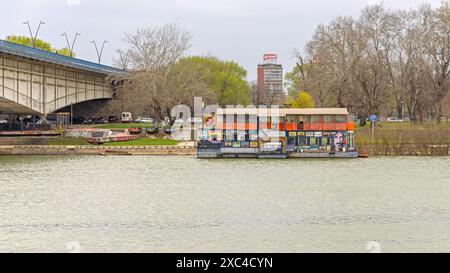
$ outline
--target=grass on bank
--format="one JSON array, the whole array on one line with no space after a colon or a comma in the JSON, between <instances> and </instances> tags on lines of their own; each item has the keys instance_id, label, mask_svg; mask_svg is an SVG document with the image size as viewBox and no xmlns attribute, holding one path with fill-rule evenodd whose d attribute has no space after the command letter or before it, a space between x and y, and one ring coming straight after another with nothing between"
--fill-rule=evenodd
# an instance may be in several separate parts
<instances>
[{"instance_id":1,"label":"grass on bank","mask_svg":"<svg viewBox=\"0 0 450 273\"><path fill-rule=\"evenodd\" d=\"M450 144L450 123L446 122L442 122L440 125L432 122L416 123L408 122L385 122L379 124L375 127L375 131L373 144L388 146L393 146L401 144ZM361 145L372 144L372 136L370 124L363 127L357 127L355 137L356 144Z\"/></svg>"},{"instance_id":2,"label":"grass on bank","mask_svg":"<svg viewBox=\"0 0 450 273\"><path fill-rule=\"evenodd\" d=\"M167 145L177 145L179 142L175 140L167 139L158 139L140 138L138 139L129 141L117 142L110 142L102 144L104 146L146 146ZM62 137L60 138L52 138L46 139L44 145L61 146L91 146L95 144L89 143L87 139L83 138Z\"/></svg>"},{"instance_id":3,"label":"grass on bank","mask_svg":"<svg viewBox=\"0 0 450 273\"><path fill-rule=\"evenodd\" d=\"M149 128L153 127L153 124L143 123L112 123L110 124L95 125L94 127L96 128L103 129L119 129L138 128Z\"/></svg>"},{"instance_id":4,"label":"grass on bank","mask_svg":"<svg viewBox=\"0 0 450 273\"><path fill-rule=\"evenodd\" d=\"M58 137L56 138L51 138L45 139L45 145L60 146L58 145L65 146L73 146L82 145L84 146L89 145L93 145L89 143L87 139L83 138L63 137Z\"/></svg>"}]
</instances>

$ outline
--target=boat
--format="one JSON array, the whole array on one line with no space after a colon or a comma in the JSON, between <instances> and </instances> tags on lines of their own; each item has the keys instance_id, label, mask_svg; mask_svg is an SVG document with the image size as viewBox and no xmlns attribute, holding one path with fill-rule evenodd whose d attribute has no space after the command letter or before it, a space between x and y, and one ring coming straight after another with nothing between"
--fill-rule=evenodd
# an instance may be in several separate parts
<instances>
[{"instance_id":1,"label":"boat","mask_svg":"<svg viewBox=\"0 0 450 273\"><path fill-rule=\"evenodd\" d=\"M358 158L359 154L354 144L354 132L355 126L346 108L272 109L242 108L218 108L215 113L204 116L201 131L201 140L197 144L197 158L246 158L250 157L263 158Z\"/></svg>"}]
</instances>

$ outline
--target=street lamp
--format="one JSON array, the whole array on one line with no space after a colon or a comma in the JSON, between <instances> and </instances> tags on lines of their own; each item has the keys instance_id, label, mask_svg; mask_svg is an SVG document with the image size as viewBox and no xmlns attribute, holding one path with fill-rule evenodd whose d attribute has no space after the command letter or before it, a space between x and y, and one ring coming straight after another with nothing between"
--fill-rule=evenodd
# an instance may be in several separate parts
<instances>
[{"instance_id":1,"label":"street lamp","mask_svg":"<svg viewBox=\"0 0 450 273\"><path fill-rule=\"evenodd\" d=\"M70 57L73 57L73 51L74 47L77 37L81 35L80 33L76 32L76 33L73 40L72 44L70 44L68 37L66 33L61 34L62 37L63 35L66 39L67 45L69 51Z\"/></svg>"},{"instance_id":2,"label":"street lamp","mask_svg":"<svg viewBox=\"0 0 450 273\"><path fill-rule=\"evenodd\" d=\"M36 31L34 35L33 34L29 21L28 20L22 23L25 24L29 27L28 28L30 35L32 46L34 48L35 48L37 36L39 32L41 25L45 24L45 22L40 21Z\"/></svg>"},{"instance_id":3,"label":"street lamp","mask_svg":"<svg viewBox=\"0 0 450 273\"><path fill-rule=\"evenodd\" d=\"M405 103L402 99L401 104L401 118L399 119L403 120L404 116L404 103Z\"/></svg>"},{"instance_id":4,"label":"street lamp","mask_svg":"<svg viewBox=\"0 0 450 273\"><path fill-rule=\"evenodd\" d=\"M100 64L101 63L101 59L103 52L104 47L107 42L108 44L108 41L106 40L103 41L100 51L99 51L95 40L92 40L91 43L93 43L95 47L98 59L98 63Z\"/></svg>"}]
</instances>

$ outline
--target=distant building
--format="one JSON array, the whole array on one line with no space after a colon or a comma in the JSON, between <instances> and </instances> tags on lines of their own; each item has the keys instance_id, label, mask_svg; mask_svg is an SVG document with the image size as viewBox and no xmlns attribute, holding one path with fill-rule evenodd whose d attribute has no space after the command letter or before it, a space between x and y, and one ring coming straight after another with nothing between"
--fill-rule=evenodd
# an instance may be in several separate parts
<instances>
[{"instance_id":1,"label":"distant building","mask_svg":"<svg viewBox=\"0 0 450 273\"><path fill-rule=\"evenodd\" d=\"M264 58L264 63L258 65L257 76L257 101L259 105L265 105L269 106L279 104L281 104L284 98L283 81L283 72L282 65L276 63L277 59L277 54L265 54L263 60Z\"/></svg>"}]
</instances>

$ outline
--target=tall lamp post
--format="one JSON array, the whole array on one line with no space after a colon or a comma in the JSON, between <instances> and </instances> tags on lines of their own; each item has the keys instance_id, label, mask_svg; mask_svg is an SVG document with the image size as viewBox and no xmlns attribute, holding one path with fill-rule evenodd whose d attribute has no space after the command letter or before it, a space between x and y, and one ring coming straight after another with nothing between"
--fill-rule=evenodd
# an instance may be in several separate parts
<instances>
[{"instance_id":1,"label":"tall lamp post","mask_svg":"<svg viewBox=\"0 0 450 273\"><path fill-rule=\"evenodd\" d=\"M96 50L98 61L99 65L101 63L101 59L103 52L104 47L107 42L108 44L108 41L106 40L103 41L100 51L99 50L98 48L95 40L91 41L91 43L93 43Z\"/></svg>"},{"instance_id":2,"label":"tall lamp post","mask_svg":"<svg viewBox=\"0 0 450 273\"><path fill-rule=\"evenodd\" d=\"M399 119L403 120L404 118L404 103L405 103L402 99L401 104L401 118Z\"/></svg>"},{"instance_id":3,"label":"tall lamp post","mask_svg":"<svg viewBox=\"0 0 450 273\"><path fill-rule=\"evenodd\" d=\"M74 47L77 37L81 35L80 33L76 32L76 33L73 40L72 44L70 44L67 33L60 34L66 38L67 46L69 51L70 57L73 57L73 51Z\"/></svg>"},{"instance_id":4,"label":"tall lamp post","mask_svg":"<svg viewBox=\"0 0 450 273\"><path fill-rule=\"evenodd\" d=\"M30 35L32 46L34 49L36 45L36 41L41 25L45 24L45 22L40 21L36 31L34 35L33 33L29 22L28 20L22 23L25 24L29 27L28 28Z\"/></svg>"}]
</instances>

